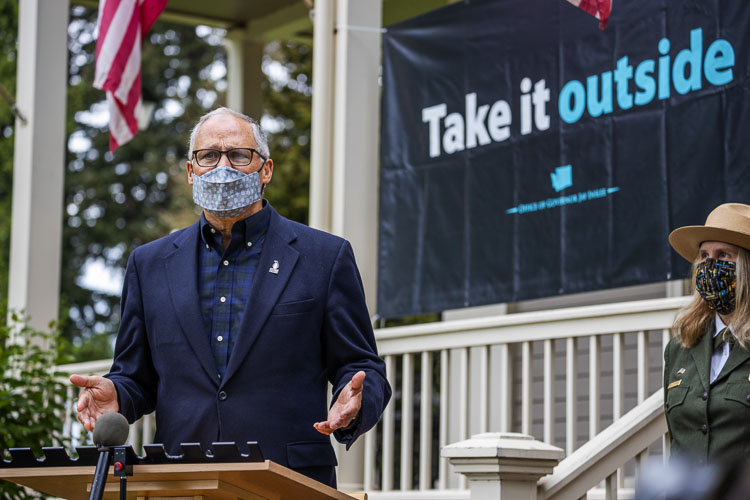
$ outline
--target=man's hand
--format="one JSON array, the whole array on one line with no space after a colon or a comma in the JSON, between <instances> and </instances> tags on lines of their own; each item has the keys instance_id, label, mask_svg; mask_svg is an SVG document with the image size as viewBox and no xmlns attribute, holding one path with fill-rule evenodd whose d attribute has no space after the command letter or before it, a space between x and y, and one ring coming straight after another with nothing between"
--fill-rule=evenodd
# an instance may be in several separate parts
<instances>
[{"instance_id":1,"label":"man's hand","mask_svg":"<svg viewBox=\"0 0 750 500\"><path fill-rule=\"evenodd\" d=\"M95 423L99 416L105 413L112 412L117 412L119 408L117 398L117 393L113 382L109 379L98 376L84 376L73 374L70 378L70 382L75 385L84 388L79 395L77 406L78 419L87 430L93 431Z\"/></svg>"},{"instance_id":2,"label":"man's hand","mask_svg":"<svg viewBox=\"0 0 750 500\"><path fill-rule=\"evenodd\" d=\"M329 411L326 422L318 422L314 424L315 429L322 434L329 435L337 429L346 427L355 419L361 408L362 400L363 383L366 375L364 371L360 371L355 374L350 382L341 390L336 401Z\"/></svg>"}]
</instances>

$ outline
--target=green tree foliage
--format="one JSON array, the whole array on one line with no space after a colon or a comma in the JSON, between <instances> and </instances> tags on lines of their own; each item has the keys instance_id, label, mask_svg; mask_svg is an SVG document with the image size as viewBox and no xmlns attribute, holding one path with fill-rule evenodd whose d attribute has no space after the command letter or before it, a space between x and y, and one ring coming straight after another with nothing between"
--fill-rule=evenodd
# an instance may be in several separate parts
<instances>
[{"instance_id":1,"label":"green tree foliage","mask_svg":"<svg viewBox=\"0 0 750 500\"><path fill-rule=\"evenodd\" d=\"M275 79L267 78L263 85L264 109L264 117L263 124L270 123L269 129L273 131L269 141L269 146L274 162L274 177L265 195L280 213L293 220L304 223L308 223L309 195L311 106L312 80L312 51L309 43L291 42L274 42L267 45L264 60L264 68L274 64L281 66L284 77Z\"/></svg>"},{"instance_id":2,"label":"green tree foliage","mask_svg":"<svg viewBox=\"0 0 750 500\"><path fill-rule=\"evenodd\" d=\"M62 313L70 313L62 333L77 348L73 349L76 359L104 358L111 356L110 341L119 320L119 290L92 291L81 280L88 265L122 274L130 252L136 247L193 222L197 216L186 181L185 164L189 128L198 118L223 100L225 57L220 30L157 22L148 35L142 49L142 81L144 102L156 104L148 128L112 154L108 150L109 136L104 93L94 88L96 11L74 6L71 12L69 31L68 151L65 184L65 217L63 237Z\"/></svg>"},{"instance_id":3,"label":"green tree foliage","mask_svg":"<svg viewBox=\"0 0 750 500\"><path fill-rule=\"evenodd\" d=\"M11 106L4 100L0 98L0 175L3 180L0 184L0 213L6 214L0 220L0 305L7 304L7 288L9 267L9 255L11 198L12 186L11 182L13 166L13 141L14 117L11 111ZM0 83L11 96L15 96L15 80L17 52L16 42L17 36L18 0L0 0ZM0 325L5 323L4 315L0 320Z\"/></svg>"},{"instance_id":4,"label":"green tree foliage","mask_svg":"<svg viewBox=\"0 0 750 500\"><path fill-rule=\"evenodd\" d=\"M0 450L6 450L13 447L30 447L38 457L42 456L41 447L68 444L62 435L62 425L65 409L62 397L65 393L64 375L54 371L56 352L39 346L54 343L58 334L56 330L46 333L23 327L13 338L25 340L26 346L12 341L10 327L0 325L0 365L3 371L2 381L0 385ZM0 480L0 498L36 498L36 494L30 494L17 485ZM0 311L5 318L5 310Z\"/></svg>"}]
</instances>

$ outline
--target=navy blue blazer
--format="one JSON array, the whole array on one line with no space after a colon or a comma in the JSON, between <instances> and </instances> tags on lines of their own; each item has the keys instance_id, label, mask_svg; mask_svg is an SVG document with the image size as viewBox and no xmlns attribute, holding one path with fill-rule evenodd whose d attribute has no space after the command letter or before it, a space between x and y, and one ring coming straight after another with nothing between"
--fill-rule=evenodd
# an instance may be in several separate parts
<instances>
[{"instance_id":1,"label":"navy blue blazer","mask_svg":"<svg viewBox=\"0 0 750 500\"><path fill-rule=\"evenodd\" d=\"M266 458L335 486L335 456L329 437L316 432L312 423L327 419L327 382L332 382L334 399L359 369L366 372L361 411L353 430L335 432L336 439L350 446L359 435L375 426L391 394L383 362L378 356L360 277L350 244L343 239L282 218L269 204L271 215L264 245L238 336L223 380L219 379L210 348L209 331L201 315L198 288L198 223L135 249L129 257L121 301L121 317L112 369L107 376L116 386L120 411L131 422L156 409L156 443L164 443L169 454L179 453L181 442L199 442L206 448L213 442L258 442ZM278 261L278 275L268 271Z\"/></svg>"}]
</instances>

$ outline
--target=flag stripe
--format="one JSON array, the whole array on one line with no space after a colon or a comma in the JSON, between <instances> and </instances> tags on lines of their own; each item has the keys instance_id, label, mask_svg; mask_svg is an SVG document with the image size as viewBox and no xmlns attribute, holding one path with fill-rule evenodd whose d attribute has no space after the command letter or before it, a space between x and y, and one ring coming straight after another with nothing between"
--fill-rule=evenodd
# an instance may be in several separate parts
<instances>
[{"instance_id":1,"label":"flag stripe","mask_svg":"<svg viewBox=\"0 0 750 500\"><path fill-rule=\"evenodd\" d=\"M94 85L97 88L105 90L104 85L112 68L112 66L121 48L122 43L130 26L130 22L133 16L133 4L132 0L124 0L119 2L118 8L109 25L105 26L100 23L100 30L106 34L100 33L97 44L100 48L97 59L96 70L96 74ZM118 0L108 0L116 2Z\"/></svg>"},{"instance_id":2,"label":"flag stripe","mask_svg":"<svg viewBox=\"0 0 750 500\"><path fill-rule=\"evenodd\" d=\"M99 3L98 24L98 40L96 54L97 61L99 60L99 56L102 45L99 41L105 40L112 20L121 3L121 0L110 0L108 1L102 1Z\"/></svg>"},{"instance_id":3,"label":"flag stripe","mask_svg":"<svg viewBox=\"0 0 750 500\"><path fill-rule=\"evenodd\" d=\"M133 45L130 51L129 56L122 72L119 84L115 90L115 96L123 102L127 102L133 84L140 72L141 57L140 34L140 28L136 26Z\"/></svg>"},{"instance_id":4,"label":"flag stripe","mask_svg":"<svg viewBox=\"0 0 750 500\"><path fill-rule=\"evenodd\" d=\"M140 104L141 100L141 76L140 72L136 76L136 78L131 88L127 101L122 101L126 110L132 115L132 120L128 120L134 133L137 133L137 119L135 115L136 110Z\"/></svg>"},{"instance_id":5,"label":"flag stripe","mask_svg":"<svg viewBox=\"0 0 750 500\"><path fill-rule=\"evenodd\" d=\"M124 72L132 53L136 46L140 47L141 40L138 36L138 28L139 24L137 15L134 11L129 21L128 28L121 42L121 44L113 61L104 86L105 90L116 91L120 84ZM137 67L140 68L140 61L137 61ZM140 51L136 54L140 58Z\"/></svg>"},{"instance_id":6,"label":"flag stripe","mask_svg":"<svg viewBox=\"0 0 750 500\"><path fill-rule=\"evenodd\" d=\"M144 38L166 5L168 0L150 0L152 1L145 2L141 8L141 21L142 37ZM143 0L141 0L142 4Z\"/></svg>"},{"instance_id":7,"label":"flag stripe","mask_svg":"<svg viewBox=\"0 0 750 500\"><path fill-rule=\"evenodd\" d=\"M96 66L94 86L105 91L110 115L110 150L114 151L117 147L131 140L138 130L136 111L140 108L141 96L141 44L147 32L166 5L167 0L100 0Z\"/></svg>"},{"instance_id":8,"label":"flag stripe","mask_svg":"<svg viewBox=\"0 0 750 500\"><path fill-rule=\"evenodd\" d=\"M127 119L120 106L120 103L116 100L112 94L108 92L107 97L110 113L110 128L111 138L115 140L118 145L121 145L129 141L134 135L134 133L128 124Z\"/></svg>"},{"instance_id":9,"label":"flag stripe","mask_svg":"<svg viewBox=\"0 0 750 500\"><path fill-rule=\"evenodd\" d=\"M121 33L118 31L117 35L123 34L114 47L107 47L102 50L102 59L107 65L108 71L102 75L103 79L100 88L103 90L108 90L115 91L120 84L121 74L124 69L133 47L137 43L141 43L136 38L138 23L138 19L135 12L130 12L131 16L126 23L122 23L124 29Z\"/></svg>"}]
</instances>

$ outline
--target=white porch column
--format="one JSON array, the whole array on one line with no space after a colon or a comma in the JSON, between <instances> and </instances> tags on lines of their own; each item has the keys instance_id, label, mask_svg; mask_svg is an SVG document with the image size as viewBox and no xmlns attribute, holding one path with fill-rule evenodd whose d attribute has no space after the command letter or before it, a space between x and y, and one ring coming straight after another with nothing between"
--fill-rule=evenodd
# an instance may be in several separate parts
<instances>
[{"instance_id":1,"label":"white porch column","mask_svg":"<svg viewBox=\"0 0 750 500\"><path fill-rule=\"evenodd\" d=\"M314 28L313 37L313 82L311 128L311 154L309 210L309 225L320 230L331 231L331 182L333 163L332 147L333 137L333 95L335 40L334 31L335 5L337 0L316 0L313 15Z\"/></svg>"},{"instance_id":2,"label":"white porch column","mask_svg":"<svg viewBox=\"0 0 750 500\"><path fill-rule=\"evenodd\" d=\"M263 110L263 105L261 84L263 77L261 65L263 56L264 42L259 39L251 38L244 30L236 29L229 32L225 39L225 47L227 51L227 104L229 108L247 114L260 122Z\"/></svg>"},{"instance_id":3,"label":"white porch column","mask_svg":"<svg viewBox=\"0 0 750 500\"><path fill-rule=\"evenodd\" d=\"M375 314L376 296L379 164L380 89L378 82L381 60L382 2L370 0L338 0L337 7L336 64L334 117L332 200L332 232L348 239L352 244L362 278L370 314Z\"/></svg>"},{"instance_id":4,"label":"white porch column","mask_svg":"<svg viewBox=\"0 0 750 500\"><path fill-rule=\"evenodd\" d=\"M380 91L378 83L381 59L382 2L378 0L321 0L315 2L314 23L312 143L311 149L310 225L344 237L351 242L362 278L370 314L374 314L376 299L378 198L379 146L379 115ZM340 458L338 476L341 490L358 490L363 488L364 440L360 439L345 456L342 449L337 450ZM333 24L335 10L335 35Z\"/></svg>"},{"instance_id":5,"label":"white porch column","mask_svg":"<svg viewBox=\"0 0 750 500\"><path fill-rule=\"evenodd\" d=\"M25 312L30 318L30 327L46 330L50 321L58 318L60 280L66 131L67 31L69 12L69 0L20 0L19 11L17 86L16 99L18 108L28 121L24 124L16 118L15 129L11 242L8 311Z\"/></svg>"},{"instance_id":6,"label":"white porch column","mask_svg":"<svg viewBox=\"0 0 750 500\"><path fill-rule=\"evenodd\" d=\"M474 436L470 439L446 446L441 451L442 456L448 458L455 471L466 476L469 482L471 500L537 500L537 483L540 478L550 473L564 455L564 450L536 440L532 436L515 433L482 433Z\"/></svg>"}]
</instances>

